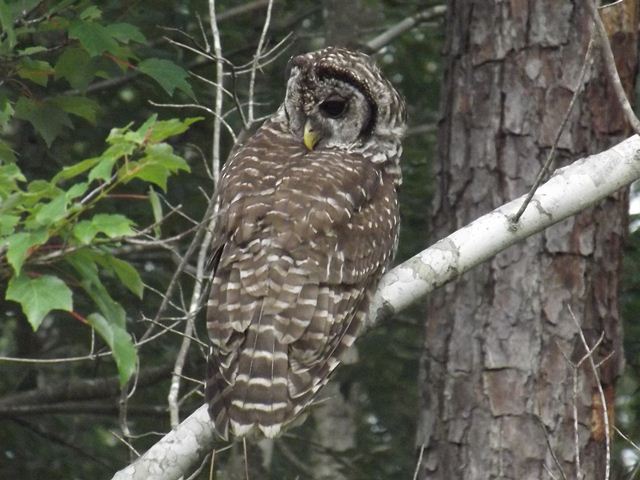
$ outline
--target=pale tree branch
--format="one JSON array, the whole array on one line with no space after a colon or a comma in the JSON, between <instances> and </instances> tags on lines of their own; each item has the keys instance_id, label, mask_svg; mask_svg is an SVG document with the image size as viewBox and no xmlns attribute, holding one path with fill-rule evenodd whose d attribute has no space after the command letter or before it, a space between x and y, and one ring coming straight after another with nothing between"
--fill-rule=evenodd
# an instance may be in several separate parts
<instances>
[{"instance_id":1,"label":"pale tree branch","mask_svg":"<svg viewBox=\"0 0 640 480\"><path fill-rule=\"evenodd\" d=\"M552 178L538 189L531 202L537 207L526 210L517 226L509 220L522 203L523 197L514 200L481 217L388 272L382 279L371 305L369 327L398 313L436 288L454 279L512 245L591 206L640 178L640 137L635 135L606 151L578 160L566 167L556 170ZM208 415L207 407L203 405L171 432L133 463L115 475L114 480L144 479L153 480L166 480L179 478L200 462L202 457L211 450L215 437Z\"/></svg>"},{"instance_id":2,"label":"pale tree branch","mask_svg":"<svg viewBox=\"0 0 640 480\"><path fill-rule=\"evenodd\" d=\"M397 23L379 35L364 44L367 50L371 52L376 52L391 42L395 39L421 23L443 16L446 12L446 5L436 5L419 12Z\"/></svg>"}]
</instances>

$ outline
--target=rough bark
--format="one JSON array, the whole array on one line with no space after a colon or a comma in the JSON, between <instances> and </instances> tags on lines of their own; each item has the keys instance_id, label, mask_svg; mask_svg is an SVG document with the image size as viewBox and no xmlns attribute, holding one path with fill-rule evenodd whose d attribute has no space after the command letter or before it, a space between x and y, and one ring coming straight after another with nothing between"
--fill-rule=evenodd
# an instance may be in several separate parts
<instances>
[{"instance_id":1,"label":"rough bark","mask_svg":"<svg viewBox=\"0 0 640 480\"><path fill-rule=\"evenodd\" d=\"M426 322L426 342L421 368L421 408L417 444L423 452L419 478L440 479L550 479L547 469L560 478L559 468L575 479L574 402L576 406L582 470L591 478L604 478L604 433L594 377L586 367L580 368L577 398L572 395L572 368L564 356L576 362L585 352L567 308L573 309L591 346L604 330L605 338L595 358L614 353L599 371L603 389L611 401L622 360L617 295L622 242L626 226L627 193L621 192L588 210L518 244L432 295ZM488 2L481 0L450 0L447 13L446 68L443 89L443 117L439 126L438 187L433 214L434 234L438 239L528 189L545 159L576 87L592 27L583 1L519 0ZM560 139L556 165L611 145L626 133L624 120L602 72L599 52L595 51L584 89ZM636 69L636 38L632 28L613 35L614 52L625 51L622 78L632 85ZM635 5L627 11L635 18ZM554 463L551 448L561 464Z\"/></svg>"}]
</instances>

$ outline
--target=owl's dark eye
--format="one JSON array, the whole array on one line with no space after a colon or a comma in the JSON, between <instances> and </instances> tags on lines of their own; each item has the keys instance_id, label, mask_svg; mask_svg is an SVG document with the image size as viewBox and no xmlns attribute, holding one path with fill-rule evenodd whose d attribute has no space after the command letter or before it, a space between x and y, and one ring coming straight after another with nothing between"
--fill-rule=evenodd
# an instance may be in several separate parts
<instances>
[{"instance_id":1,"label":"owl's dark eye","mask_svg":"<svg viewBox=\"0 0 640 480\"><path fill-rule=\"evenodd\" d=\"M333 118L338 118L343 115L346 111L347 107L347 100L340 98L330 98L322 102L319 106L320 110L327 116Z\"/></svg>"}]
</instances>

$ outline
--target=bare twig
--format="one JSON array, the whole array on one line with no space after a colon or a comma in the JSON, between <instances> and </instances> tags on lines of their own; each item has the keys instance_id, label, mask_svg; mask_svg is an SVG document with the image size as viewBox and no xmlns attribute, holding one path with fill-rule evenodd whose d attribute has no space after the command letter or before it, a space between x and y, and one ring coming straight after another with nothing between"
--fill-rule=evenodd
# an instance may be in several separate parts
<instances>
[{"instance_id":1,"label":"bare twig","mask_svg":"<svg viewBox=\"0 0 640 480\"><path fill-rule=\"evenodd\" d=\"M117 439L125 445L126 445L131 455L135 455L136 457L140 457L140 453L135 449L131 443L124 438L113 431L109 432Z\"/></svg>"},{"instance_id":2,"label":"bare twig","mask_svg":"<svg viewBox=\"0 0 640 480\"><path fill-rule=\"evenodd\" d=\"M263 8L269 4L271 0L255 0L255 1L236 6L228 9L224 12L217 15L217 21L220 22L229 18L243 14L252 12L252 11Z\"/></svg>"},{"instance_id":3,"label":"bare twig","mask_svg":"<svg viewBox=\"0 0 640 480\"><path fill-rule=\"evenodd\" d=\"M39 426L33 424L21 418L11 418L12 422L51 442L65 447L70 449L76 453L89 459L107 468L111 468L111 466L103 460L86 451L82 448L49 431L45 430Z\"/></svg>"},{"instance_id":4,"label":"bare twig","mask_svg":"<svg viewBox=\"0 0 640 480\"><path fill-rule=\"evenodd\" d=\"M576 476L578 480L582 479L583 477L581 469L581 459L579 437L579 428L577 402L578 394L579 372L577 367L572 364L573 381L572 384L572 402L573 418L574 440L576 470Z\"/></svg>"},{"instance_id":5,"label":"bare twig","mask_svg":"<svg viewBox=\"0 0 640 480\"><path fill-rule=\"evenodd\" d=\"M291 451L282 439L280 439L274 443L285 458L308 478L313 478L314 474L313 470L303 461L296 456L294 452Z\"/></svg>"},{"instance_id":6,"label":"bare twig","mask_svg":"<svg viewBox=\"0 0 640 480\"><path fill-rule=\"evenodd\" d=\"M548 154L545 162L538 174L522 205L518 211L511 219L511 223L517 223L524 212L547 173L553 161L560 138L568 121L569 117L580 94L584 84L584 80L588 67L591 62L591 53L594 39L590 39L584 58L577 85L575 89L571 100L560 125L557 130L555 138L551 149Z\"/></svg>"},{"instance_id":7,"label":"bare twig","mask_svg":"<svg viewBox=\"0 0 640 480\"><path fill-rule=\"evenodd\" d=\"M598 391L602 407L602 411L604 427L605 443L605 475L604 480L609 480L610 476L611 461L611 444L608 411L606 399L600 380L597 367L593 358L593 349L590 348L587 342L579 322L572 310L570 305L567 305L569 313L577 327L580 338L584 347L587 352L591 352L584 358L588 358ZM605 335L603 334L601 338Z\"/></svg>"},{"instance_id":8,"label":"bare twig","mask_svg":"<svg viewBox=\"0 0 640 480\"><path fill-rule=\"evenodd\" d=\"M261 56L262 50L270 24L273 4L273 0L270 0L268 4L267 11L263 27L256 50L254 55L252 67L250 75L249 92L248 118L249 126L255 121L254 114L254 103L255 85L256 73Z\"/></svg>"},{"instance_id":9,"label":"bare twig","mask_svg":"<svg viewBox=\"0 0 640 480\"><path fill-rule=\"evenodd\" d=\"M157 107L168 108L175 108L179 109L188 108L193 108L205 111L214 117L217 118L218 113L203 105L195 104L175 104L157 103L153 101L149 100L150 104ZM224 126L227 130L233 139L234 143L237 139L236 135L232 127L227 123L221 115L219 119Z\"/></svg>"},{"instance_id":10,"label":"bare twig","mask_svg":"<svg viewBox=\"0 0 640 480\"><path fill-rule=\"evenodd\" d=\"M207 463L209 462L209 459L212 454L209 454L205 455L200 465L190 476L185 479L187 480L195 480L202 471Z\"/></svg>"},{"instance_id":11,"label":"bare twig","mask_svg":"<svg viewBox=\"0 0 640 480\"><path fill-rule=\"evenodd\" d=\"M551 444L550 438L545 425L542 419L539 415L533 414L534 418L538 421L539 425L542 430L544 434L546 443L549 451L553 459L555 464L561 475L564 480L568 480L566 475L558 458ZM548 468L548 473L553 476L550 470Z\"/></svg>"},{"instance_id":12,"label":"bare twig","mask_svg":"<svg viewBox=\"0 0 640 480\"><path fill-rule=\"evenodd\" d=\"M425 447L424 443L423 445L421 445L417 462L413 477L413 480L417 480L419 474L420 468L422 461Z\"/></svg>"},{"instance_id":13,"label":"bare twig","mask_svg":"<svg viewBox=\"0 0 640 480\"><path fill-rule=\"evenodd\" d=\"M218 27L215 6L215 0L209 0L209 10L214 52L216 60L216 81L219 87L215 89L215 114L213 126L212 155L212 170L214 177L214 186L217 185L220 167L220 127L221 123L220 118L222 114L223 102L223 92L222 88L224 81L224 70L220 35Z\"/></svg>"},{"instance_id":14,"label":"bare twig","mask_svg":"<svg viewBox=\"0 0 640 480\"><path fill-rule=\"evenodd\" d=\"M634 112L632 108L620 79L606 29L600 16L597 11L593 0L586 0L586 5L590 15L595 24L596 33L596 37L603 56L606 72L614 90L615 94L628 122L636 133L640 134L640 121Z\"/></svg>"},{"instance_id":15,"label":"bare twig","mask_svg":"<svg viewBox=\"0 0 640 480\"><path fill-rule=\"evenodd\" d=\"M30 404L0 405L0 418L5 417L26 417L30 418L35 415L50 415L54 414L59 415L107 415L112 417L118 414L118 407L115 402L108 403L102 402L79 402L71 401L48 404ZM138 416L143 416L160 417L166 415L166 406L154 405L146 405L144 406L129 406L128 413ZM134 437L131 434L129 438Z\"/></svg>"},{"instance_id":16,"label":"bare twig","mask_svg":"<svg viewBox=\"0 0 640 480\"><path fill-rule=\"evenodd\" d=\"M57 383L34 389L11 394L0 398L0 406L19 405L49 404L59 402L99 399L104 399L117 396L120 390L118 376L112 376L103 378L89 379L70 379L62 384ZM167 378L171 370L168 366L145 369L139 373L139 386L143 387L153 385Z\"/></svg>"}]
</instances>

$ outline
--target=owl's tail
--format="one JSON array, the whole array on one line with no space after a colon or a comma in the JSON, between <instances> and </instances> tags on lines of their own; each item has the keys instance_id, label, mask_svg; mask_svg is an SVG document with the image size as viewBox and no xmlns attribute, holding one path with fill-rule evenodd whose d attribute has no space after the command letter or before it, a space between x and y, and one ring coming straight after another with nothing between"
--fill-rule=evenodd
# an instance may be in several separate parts
<instances>
[{"instance_id":1,"label":"owl's tail","mask_svg":"<svg viewBox=\"0 0 640 480\"><path fill-rule=\"evenodd\" d=\"M287 345L277 338L271 315L262 315L258 320L252 322L248 328L244 347L235 359L237 365L236 376L228 383L222 376L213 355L210 360L207 388L207 396L210 400L209 411L217 432L226 439L231 426L231 433L237 436L249 435L253 430L260 430L267 438L273 438L279 434L284 423L290 420L292 410L287 387L288 364Z\"/></svg>"}]
</instances>

